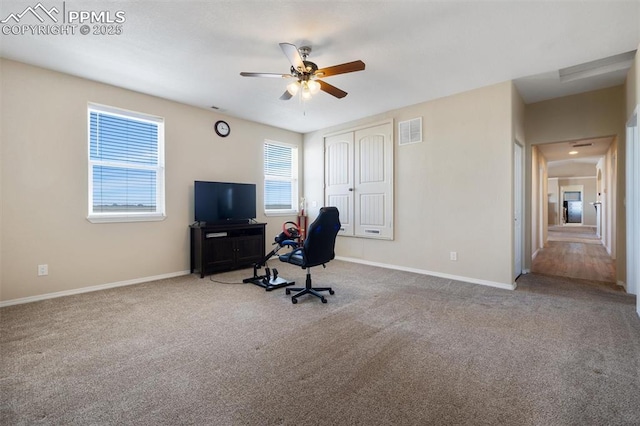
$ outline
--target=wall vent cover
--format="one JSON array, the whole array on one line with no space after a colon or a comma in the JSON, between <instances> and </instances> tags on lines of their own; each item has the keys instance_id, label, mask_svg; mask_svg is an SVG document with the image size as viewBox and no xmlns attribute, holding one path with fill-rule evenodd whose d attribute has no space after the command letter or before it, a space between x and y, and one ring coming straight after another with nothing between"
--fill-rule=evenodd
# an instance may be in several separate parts
<instances>
[{"instance_id":1,"label":"wall vent cover","mask_svg":"<svg viewBox=\"0 0 640 426\"><path fill-rule=\"evenodd\" d=\"M411 119L412 120L403 121L398 123L399 145L404 145L422 142L422 117Z\"/></svg>"}]
</instances>

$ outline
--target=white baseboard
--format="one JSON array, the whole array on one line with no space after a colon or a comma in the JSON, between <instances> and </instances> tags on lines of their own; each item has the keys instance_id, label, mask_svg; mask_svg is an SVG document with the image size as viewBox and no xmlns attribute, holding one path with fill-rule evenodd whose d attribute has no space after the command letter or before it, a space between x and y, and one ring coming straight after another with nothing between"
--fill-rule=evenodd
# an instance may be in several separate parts
<instances>
[{"instance_id":1,"label":"white baseboard","mask_svg":"<svg viewBox=\"0 0 640 426\"><path fill-rule=\"evenodd\" d=\"M190 274L190 271L180 271L178 272L170 273L154 276L146 277L123 281L75 289L22 298L0 301L0 308L20 304L28 303L72 295L108 289L118 287L131 285L181 276Z\"/></svg>"},{"instance_id":2,"label":"white baseboard","mask_svg":"<svg viewBox=\"0 0 640 426\"><path fill-rule=\"evenodd\" d=\"M627 287L625 282L617 280L617 285L623 287L627 292Z\"/></svg>"},{"instance_id":3,"label":"white baseboard","mask_svg":"<svg viewBox=\"0 0 640 426\"><path fill-rule=\"evenodd\" d=\"M493 287L508 290L515 290L516 286L516 283L508 284L473 278L447 274L420 269L401 266L368 261L360 259L338 256L334 259L350 262L391 269L438 277L475 284Z\"/></svg>"},{"instance_id":4,"label":"white baseboard","mask_svg":"<svg viewBox=\"0 0 640 426\"><path fill-rule=\"evenodd\" d=\"M532 260L534 260L537 256L539 254L540 248L538 248L532 255Z\"/></svg>"}]
</instances>

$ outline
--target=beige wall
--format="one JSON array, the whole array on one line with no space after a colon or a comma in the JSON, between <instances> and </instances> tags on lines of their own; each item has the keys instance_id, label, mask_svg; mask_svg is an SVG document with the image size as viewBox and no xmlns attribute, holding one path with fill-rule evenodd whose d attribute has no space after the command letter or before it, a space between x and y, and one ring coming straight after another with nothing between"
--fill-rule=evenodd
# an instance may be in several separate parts
<instances>
[{"instance_id":1,"label":"beige wall","mask_svg":"<svg viewBox=\"0 0 640 426\"><path fill-rule=\"evenodd\" d=\"M550 177L547 182L548 200L547 206L548 216L547 222L549 226L553 226L561 224L560 213L560 194L558 182L558 178L552 178Z\"/></svg>"},{"instance_id":2,"label":"beige wall","mask_svg":"<svg viewBox=\"0 0 640 426\"><path fill-rule=\"evenodd\" d=\"M534 257L541 248L543 248L547 237L548 209L548 182L547 161L535 145L531 150L531 195L530 199L531 231L531 252Z\"/></svg>"},{"instance_id":3,"label":"beige wall","mask_svg":"<svg viewBox=\"0 0 640 426\"><path fill-rule=\"evenodd\" d=\"M625 116L627 120L631 117L637 105L640 104L640 54L636 53L635 59L630 70L629 70L626 81L626 114ZM640 44L636 50L640 51Z\"/></svg>"},{"instance_id":4,"label":"beige wall","mask_svg":"<svg viewBox=\"0 0 640 426\"><path fill-rule=\"evenodd\" d=\"M635 125L637 132L638 118L635 114L640 114L640 110L638 105L640 105L640 54L637 52L632 66L627 75L626 84L626 113L625 117L628 122ZM638 294L639 284L631 282L627 288L633 293ZM640 317L640 297L637 297L637 306L636 311ZM637 259L630 259L630 267L636 266L637 271ZM630 226L637 230L640 225L637 221ZM629 189L636 194L638 193L638 188L630 187ZM638 254L637 239L635 245L635 254ZM635 278L637 282L638 273L636 272ZM640 51L640 44L637 49ZM632 241L632 246L634 245Z\"/></svg>"},{"instance_id":5,"label":"beige wall","mask_svg":"<svg viewBox=\"0 0 640 426\"><path fill-rule=\"evenodd\" d=\"M336 248L337 255L364 261L481 280L504 285L512 285L512 246L513 228L512 191L512 159L514 132L512 121L512 83L507 82L393 111L373 117L305 135L305 192L312 215L323 202L323 135L392 118L396 128L398 122L418 117L423 117L423 142L399 147L395 138L395 241L384 241L339 236ZM450 251L457 251L459 261L449 261Z\"/></svg>"},{"instance_id":6,"label":"beige wall","mask_svg":"<svg viewBox=\"0 0 640 426\"><path fill-rule=\"evenodd\" d=\"M611 214L613 203L615 199L616 181L617 153L618 139L615 137L603 160L603 189L600 198L602 205L602 220L603 242L610 255L615 256L616 242L615 224L616 220L615 215Z\"/></svg>"},{"instance_id":7,"label":"beige wall","mask_svg":"<svg viewBox=\"0 0 640 426\"><path fill-rule=\"evenodd\" d=\"M520 236L520 247L515 246L517 239L515 233L512 231L512 249L514 256L511 274L515 278L527 270L524 260L525 253L528 252L525 248L527 240L524 226L527 222L528 214L524 206L524 202L527 192L525 182L526 167L522 163L520 169L521 176L520 179L522 184L520 189L521 195L521 215L520 219L521 225L519 230ZM515 143L519 144L522 148L522 157L526 156L525 114L526 110L526 106L513 81L511 87L512 98L511 102L512 114L512 138L514 143L512 146L512 160L514 156ZM515 261L516 251L520 252L521 261L520 270L515 271ZM512 169L511 183L516 181L515 173L517 169L514 165ZM516 197L513 197L512 204L512 211L516 212L517 208L515 205ZM512 184L512 195L517 189ZM512 222L515 223L515 215Z\"/></svg>"},{"instance_id":8,"label":"beige wall","mask_svg":"<svg viewBox=\"0 0 640 426\"><path fill-rule=\"evenodd\" d=\"M591 163L581 163L577 162L567 163L556 163L552 162L548 164L548 173L550 178L555 177L595 177L597 172L596 165Z\"/></svg>"},{"instance_id":9,"label":"beige wall","mask_svg":"<svg viewBox=\"0 0 640 426\"><path fill-rule=\"evenodd\" d=\"M610 175L614 180L610 194L612 198L608 205L612 208L607 212L616 233L612 238L614 246L611 253L617 260L617 280L623 283L626 275L625 243L624 192L624 143L619 143L625 139L625 86L618 86L610 88L531 104L526 107L525 133L530 154L532 145L597 137L616 135L613 146L617 147L616 152L612 154L611 161L615 168Z\"/></svg>"},{"instance_id":10,"label":"beige wall","mask_svg":"<svg viewBox=\"0 0 640 426\"><path fill-rule=\"evenodd\" d=\"M617 86L612 88L604 89L540 102L527 105L525 129L528 144L539 144L573 140L601 136L619 135L624 133L624 103L625 91L624 86Z\"/></svg>"},{"instance_id":11,"label":"beige wall","mask_svg":"<svg viewBox=\"0 0 640 426\"><path fill-rule=\"evenodd\" d=\"M285 218L265 218L260 210L262 203L262 143L268 139L301 145L303 135L222 115L209 111L110 86L2 59L1 91L2 95L1 113L2 167L1 249L2 263L0 297L2 301L183 272L189 270L189 239L188 226L193 220L193 180L216 180L258 183L258 221L268 221L267 242L269 246ZM166 189L167 219L160 222L95 224L87 222L87 105L88 101L165 117ZM225 118L232 128L231 135L225 139L217 137L213 130L214 121ZM37 264L49 264L49 276L37 277Z\"/></svg>"},{"instance_id":12,"label":"beige wall","mask_svg":"<svg viewBox=\"0 0 640 426\"><path fill-rule=\"evenodd\" d=\"M524 146L526 139L525 123L526 117L526 106L521 96L513 83L512 84L512 122L514 139L519 142Z\"/></svg>"}]
</instances>

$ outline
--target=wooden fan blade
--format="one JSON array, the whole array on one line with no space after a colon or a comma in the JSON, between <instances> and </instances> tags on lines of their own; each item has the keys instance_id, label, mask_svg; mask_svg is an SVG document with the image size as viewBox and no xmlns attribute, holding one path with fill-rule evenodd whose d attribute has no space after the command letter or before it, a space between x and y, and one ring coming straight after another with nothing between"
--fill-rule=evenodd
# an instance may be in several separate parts
<instances>
[{"instance_id":1,"label":"wooden fan blade","mask_svg":"<svg viewBox=\"0 0 640 426\"><path fill-rule=\"evenodd\" d=\"M348 73L357 71L361 71L365 69L365 63L360 60L342 64L324 68L320 69L316 71L315 75L322 78L340 74Z\"/></svg>"},{"instance_id":2,"label":"wooden fan blade","mask_svg":"<svg viewBox=\"0 0 640 426\"><path fill-rule=\"evenodd\" d=\"M287 74L268 73L246 72L241 72L240 75L246 77L260 77L281 78L285 78L292 77L291 75Z\"/></svg>"},{"instance_id":3,"label":"wooden fan blade","mask_svg":"<svg viewBox=\"0 0 640 426\"><path fill-rule=\"evenodd\" d=\"M286 90L285 91L281 96L279 99L282 100L287 100L291 99L293 95L292 96L290 92Z\"/></svg>"},{"instance_id":4,"label":"wooden fan blade","mask_svg":"<svg viewBox=\"0 0 640 426\"><path fill-rule=\"evenodd\" d=\"M337 98L344 98L348 93L336 87L321 80L316 80L320 85L320 89L325 92Z\"/></svg>"},{"instance_id":5,"label":"wooden fan blade","mask_svg":"<svg viewBox=\"0 0 640 426\"><path fill-rule=\"evenodd\" d=\"M304 70L305 68L302 58L296 46L292 44L288 43L280 43L279 45L284 53L287 57L290 62L296 70Z\"/></svg>"}]
</instances>

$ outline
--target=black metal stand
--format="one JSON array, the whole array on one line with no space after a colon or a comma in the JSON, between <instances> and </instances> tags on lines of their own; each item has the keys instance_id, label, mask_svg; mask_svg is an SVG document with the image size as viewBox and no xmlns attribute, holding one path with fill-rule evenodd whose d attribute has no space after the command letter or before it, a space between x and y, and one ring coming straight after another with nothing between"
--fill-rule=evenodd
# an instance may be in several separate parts
<instances>
[{"instance_id":1,"label":"black metal stand","mask_svg":"<svg viewBox=\"0 0 640 426\"><path fill-rule=\"evenodd\" d=\"M242 280L245 283L252 283L263 288L268 291L296 284L295 281L289 281L278 276L278 272L275 268L271 270L266 266L266 262L280 250L284 245L278 245L259 262L253 265L253 277ZM265 266L265 275L258 275L258 270Z\"/></svg>"}]
</instances>

